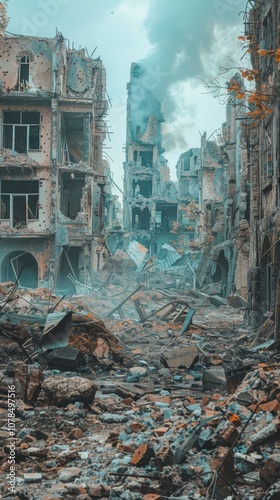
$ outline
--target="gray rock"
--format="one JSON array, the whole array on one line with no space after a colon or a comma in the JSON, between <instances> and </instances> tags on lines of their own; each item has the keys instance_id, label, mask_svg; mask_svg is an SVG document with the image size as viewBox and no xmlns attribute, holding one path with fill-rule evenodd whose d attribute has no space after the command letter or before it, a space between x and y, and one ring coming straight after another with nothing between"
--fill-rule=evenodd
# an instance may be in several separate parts
<instances>
[{"instance_id":1,"label":"gray rock","mask_svg":"<svg viewBox=\"0 0 280 500\"><path fill-rule=\"evenodd\" d=\"M36 483L41 482L42 478L42 474L40 473L26 473L24 474L23 475L24 481L27 483Z\"/></svg>"},{"instance_id":2,"label":"gray rock","mask_svg":"<svg viewBox=\"0 0 280 500\"><path fill-rule=\"evenodd\" d=\"M75 467L68 467L70 468L61 469L58 474L58 479L63 482L69 482L75 479L81 474L82 470L81 468Z\"/></svg>"},{"instance_id":3,"label":"gray rock","mask_svg":"<svg viewBox=\"0 0 280 500\"><path fill-rule=\"evenodd\" d=\"M65 406L70 403L81 402L87 404L93 403L96 391L96 386L92 381L78 376L69 378L67 377L58 376L56 377L51 377L45 380L41 386L50 402L58 406Z\"/></svg>"},{"instance_id":4,"label":"gray rock","mask_svg":"<svg viewBox=\"0 0 280 500\"><path fill-rule=\"evenodd\" d=\"M128 417L124 415L112 414L108 413L102 415L101 420L104 423L123 423L128 421Z\"/></svg>"}]
</instances>

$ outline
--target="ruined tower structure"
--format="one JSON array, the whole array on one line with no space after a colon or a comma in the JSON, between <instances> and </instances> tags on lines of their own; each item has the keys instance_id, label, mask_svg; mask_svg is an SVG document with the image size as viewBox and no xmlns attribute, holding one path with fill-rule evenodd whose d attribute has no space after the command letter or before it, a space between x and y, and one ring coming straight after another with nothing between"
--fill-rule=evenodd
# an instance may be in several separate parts
<instances>
[{"instance_id":1,"label":"ruined tower structure","mask_svg":"<svg viewBox=\"0 0 280 500\"><path fill-rule=\"evenodd\" d=\"M67 48L63 36L58 32L53 39L24 36L3 36L0 40L0 90L1 94L0 109L0 176L1 212L0 281L18 281L19 286L28 287L46 286L66 291L74 280L87 284L101 265L104 254L103 229L104 190L106 178L102 161L102 144L105 138L106 90L106 72L100 59L93 59L87 55L86 49L74 50Z\"/></svg>"},{"instance_id":2,"label":"ruined tower structure","mask_svg":"<svg viewBox=\"0 0 280 500\"><path fill-rule=\"evenodd\" d=\"M169 244L175 237L171 233L174 223L177 219L177 209L178 205L177 192L174 183L170 180L168 163L163 155L164 151L162 145L161 126L163 119L160 102L156 99L156 83L152 78L148 70L141 65L132 62L131 69L130 82L128 86L127 117L126 160L124 166L124 225L130 234L130 239L134 239L149 249L151 255L158 254L165 243Z\"/></svg>"}]
</instances>

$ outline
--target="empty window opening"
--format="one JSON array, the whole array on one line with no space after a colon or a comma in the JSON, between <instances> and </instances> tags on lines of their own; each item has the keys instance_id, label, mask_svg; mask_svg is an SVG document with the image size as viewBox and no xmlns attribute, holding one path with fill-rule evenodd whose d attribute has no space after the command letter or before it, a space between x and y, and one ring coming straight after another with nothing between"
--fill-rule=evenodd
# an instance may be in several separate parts
<instances>
[{"instance_id":1,"label":"empty window opening","mask_svg":"<svg viewBox=\"0 0 280 500\"><path fill-rule=\"evenodd\" d=\"M29 80L29 57L26 55L20 59L18 78L18 90L22 91L28 86Z\"/></svg>"},{"instance_id":2,"label":"empty window opening","mask_svg":"<svg viewBox=\"0 0 280 500\"><path fill-rule=\"evenodd\" d=\"M73 179L69 173L62 175L61 182L61 213L70 219L74 220L78 214L78 213L82 211L81 202L85 185L85 176L79 176L79 178L75 178L75 173Z\"/></svg>"},{"instance_id":3,"label":"empty window opening","mask_svg":"<svg viewBox=\"0 0 280 500\"><path fill-rule=\"evenodd\" d=\"M1 183L1 219L5 219L10 221L10 226L16 228L27 227L31 221L38 220L39 216L39 181L3 181Z\"/></svg>"},{"instance_id":4,"label":"empty window opening","mask_svg":"<svg viewBox=\"0 0 280 500\"><path fill-rule=\"evenodd\" d=\"M3 116L3 147L9 149L19 152L17 153L26 153L30 150L40 150L40 112L18 111L4 111Z\"/></svg>"},{"instance_id":5,"label":"empty window opening","mask_svg":"<svg viewBox=\"0 0 280 500\"><path fill-rule=\"evenodd\" d=\"M140 195L146 198L150 198L152 195L152 181L133 181L133 196L138 197L136 196Z\"/></svg>"},{"instance_id":6,"label":"empty window opening","mask_svg":"<svg viewBox=\"0 0 280 500\"><path fill-rule=\"evenodd\" d=\"M81 247L70 246L72 247L64 247L62 254L60 258L58 274L57 287L58 289L73 293L75 292L75 287L72 279L79 281L79 264Z\"/></svg>"},{"instance_id":7,"label":"empty window opening","mask_svg":"<svg viewBox=\"0 0 280 500\"><path fill-rule=\"evenodd\" d=\"M150 224L151 214L148 208L146 207L145 206L144 210L140 210L138 207L133 209L132 216L132 223L134 228L136 229L147 230L150 228Z\"/></svg>"},{"instance_id":8,"label":"empty window opening","mask_svg":"<svg viewBox=\"0 0 280 500\"><path fill-rule=\"evenodd\" d=\"M83 144L84 138L83 134L84 120L84 115L75 113L62 113L62 138L61 163L66 165L70 163L78 163L83 160Z\"/></svg>"},{"instance_id":9,"label":"empty window opening","mask_svg":"<svg viewBox=\"0 0 280 500\"><path fill-rule=\"evenodd\" d=\"M190 158L185 158L183 164L183 170L185 171L189 171L190 169Z\"/></svg>"},{"instance_id":10,"label":"empty window opening","mask_svg":"<svg viewBox=\"0 0 280 500\"><path fill-rule=\"evenodd\" d=\"M27 252L23 251L15 251L4 257L1 268L1 280L5 282L7 281L18 282L19 287L30 288L38 288L38 265L36 260L33 255Z\"/></svg>"},{"instance_id":11,"label":"empty window opening","mask_svg":"<svg viewBox=\"0 0 280 500\"><path fill-rule=\"evenodd\" d=\"M162 213L161 211L157 211L156 214L156 226L160 226L159 227L161 226L162 218Z\"/></svg>"},{"instance_id":12,"label":"empty window opening","mask_svg":"<svg viewBox=\"0 0 280 500\"><path fill-rule=\"evenodd\" d=\"M156 228L161 230L164 231L170 231L173 227L173 223L178 220L177 219L177 205L167 204L157 204L156 207Z\"/></svg>"},{"instance_id":13,"label":"empty window opening","mask_svg":"<svg viewBox=\"0 0 280 500\"><path fill-rule=\"evenodd\" d=\"M153 152L151 151L140 151L140 157L141 165L148 168L148 167L152 167L153 161Z\"/></svg>"}]
</instances>

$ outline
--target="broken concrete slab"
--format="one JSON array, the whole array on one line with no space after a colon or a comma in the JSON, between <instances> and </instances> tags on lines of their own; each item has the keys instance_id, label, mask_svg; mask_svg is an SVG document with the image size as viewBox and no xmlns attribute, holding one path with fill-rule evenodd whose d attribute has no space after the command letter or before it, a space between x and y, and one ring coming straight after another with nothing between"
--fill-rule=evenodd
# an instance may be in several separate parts
<instances>
[{"instance_id":1,"label":"broken concrete slab","mask_svg":"<svg viewBox=\"0 0 280 500\"><path fill-rule=\"evenodd\" d=\"M264 428L263 428L251 436L251 441L252 447L255 447L263 443L271 438L279 435L280 429L280 423L279 419L274 419L273 421Z\"/></svg>"},{"instance_id":2,"label":"broken concrete slab","mask_svg":"<svg viewBox=\"0 0 280 500\"><path fill-rule=\"evenodd\" d=\"M67 346L51 350L50 352L46 353L44 357L47 361L49 366L55 367L62 370L75 370L79 367L84 367L87 363L87 359L86 355L79 350L71 346Z\"/></svg>"},{"instance_id":3,"label":"broken concrete slab","mask_svg":"<svg viewBox=\"0 0 280 500\"><path fill-rule=\"evenodd\" d=\"M129 383L123 382L125 383L119 384L116 386L112 387L112 393L113 392L123 398L131 398L134 400L138 399L142 397L146 394L153 393L154 389L154 387L152 383L148 384L135 384Z\"/></svg>"},{"instance_id":4,"label":"broken concrete slab","mask_svg":"<svg viewBox=\"0 0 280 500\"><path fill-rule=\"evenodd\" d=\"M170 368L183 368L190 369L194 362L198 360L199 355L199 351L195 345L189 345L191 346L180 349L175 349L163 354L161 357L161 361L165 367Z\"/></svg>"},{"instance_id":5,"label":"broken concrete slab","mask_svg":"<svg viewBox=\"0 0 280 500\"><path fill-rule=\"evenodd\" d=\"M212 303L211 304L215 306L216 307L226 306L227 304L227 300L218 295L207 295L208 300Z\"/></svg>"},{"instance_id":6,"label":"broken concrete slab","mask_svg":"<svg viewBox=\"0 0 280 500\"><path fill-rule=\"evenodd\" d=\"M66 377L58 376L56 377L50 377L44 380L42 384L42 387L50 403L59 406L65 406L70 403L81 402L85 404L91 404L94 399L96 391L96 387L94 383L86 378L78 377L72 377L68 378Z\"/></svg>"},{"instance_id":7,"label":"broken concrete slab","mask_svg":"<svg viewBox=\"0 0 280 500\"><path fill-rule=\"evenodd\" d=\"M225 372L223 368L214 368L212 369L203 370L202 373L202 380L203 388L206 390L210 390L218 388L216 387L225 384L226 380Z\"/></svg>"},{"instance_id":8,"label":"broken concrete slab","mask_svg":"<svg viewBox=\"0 0 280 500\"><path fill-rule=\"evenodd\" d=\"M228 294L227 301L228 305L235 308L247 308L248 304L248 303L244 298L237 294L230 294L229 296Z\"/></svg>"}]
</instances>

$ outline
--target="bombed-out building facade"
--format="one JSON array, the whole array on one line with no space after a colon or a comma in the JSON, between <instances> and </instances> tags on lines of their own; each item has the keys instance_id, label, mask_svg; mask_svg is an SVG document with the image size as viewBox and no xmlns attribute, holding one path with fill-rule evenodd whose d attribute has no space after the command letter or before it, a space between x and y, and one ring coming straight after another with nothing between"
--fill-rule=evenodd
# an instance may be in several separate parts
<instances>
[{"instance_id":1,"label":"bombed-out building facade","mask_svg":"<svg viewBox=\"0 0 280 500\"><path fill-rule=\"evenodd\" d=\"M247 25L247 33L251 41L251 55L252 67L259 77L256 83L257 88L265 99L262 103L263 115L251 132L250 137L250 172L251 194L250 199L251 205L250 228L251 232L250 245L250 267L248 287L249 308L251 321L256 323L261 322L263 318L271 315L275 325L275 334L279 339L280 311L280 120L279 101L280 75L279 71L280 53L280 36L279 27L280 9L279 2L267 0L263 3L255 2L254 8L250 12Z\"/></svg>"},{"instance_id":2,"label":"bombed-out building facade","mask_svg":"<svg viewBox=\"0 0 280 500\"><path fill-rule=\"evenodd\" d=\"M169 244L174 237L171 233L174 224L177 220L178 202L176 185L170 180L169 169L167 162L163 155L164 151L162 146L161 125L163 121L163 116L160 103L156 98L151 90L149 73L141 64L132 63L130 81L128 85L127 118L126 157L124 167L124 227L130 232L130 238L139 242L149 249L151 255L156 255L160 253L163 244Z\"/></svg>"},{"instance_id":3,"label":"bombed-out building facade","mask_svg":"<svg viewBox=\"0 0 280 500\"><path fill-rule=\"evenodd\" d=\"M102 159L102 145L105 135L104 117L107 109L106 95L106 73L101 60L91 58L84 49L76 50L67 48L63 36L58 32L53 39L22 36L3 36L0 40L1 53L0 64L1 99L0 109L1 125L0 175L1 211L0 281L18 280L19 286L68 289L74 279L86 284L102 265L105 252L103 233L105 196L104 190L106 181Z\"/></svg>"}]
</instances>

